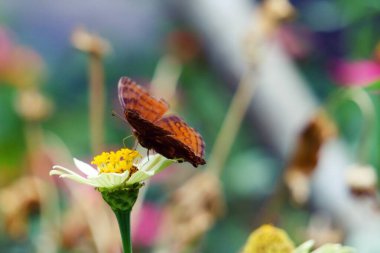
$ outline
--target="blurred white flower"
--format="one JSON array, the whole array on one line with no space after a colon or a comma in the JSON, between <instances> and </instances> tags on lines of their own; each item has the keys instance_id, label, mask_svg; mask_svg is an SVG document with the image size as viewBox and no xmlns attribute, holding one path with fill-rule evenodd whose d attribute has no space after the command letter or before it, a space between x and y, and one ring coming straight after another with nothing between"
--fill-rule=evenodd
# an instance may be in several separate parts
<instances>
[{"instance_id":1,"label":"blurred white flower","mask_svg":"<svg viewBox=\"0 0 380 253\"><path fill-rule=\"evenodd\" d=\"M310 241L307 241L303 243L294 250L294 253L309 253L314 245L314 241L312 240L308 240Z\"/></svg>"},{"instance_id":2,"label":"blurred white flower","mask_svg":"<svg viewBox=\"0 0 380 253\"><path fill-rule=\"evenodd\" d=\"M297 247L294 251L294 253L310 253L308 252L315 253L356 253L356 250L350 247L339 245L341 244L326 244L315 250L311 252L311 250L314 244L314 240L309 240Z\"/></svg>"}]
</instances>

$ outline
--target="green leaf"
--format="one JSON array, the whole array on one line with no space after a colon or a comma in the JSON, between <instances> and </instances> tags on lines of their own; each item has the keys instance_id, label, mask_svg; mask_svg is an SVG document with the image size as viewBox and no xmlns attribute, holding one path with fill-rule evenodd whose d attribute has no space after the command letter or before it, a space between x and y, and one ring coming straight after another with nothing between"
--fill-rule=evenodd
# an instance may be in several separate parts
<instances>
[{"instance_id":1,"label":"green leaf","mask_svg":"<svg viewBox=\"0 0 380 253\"><path fill-rule=\"evenodd\" d=\"M379 92L380 94L380 79L378 80L377 80L371 83L365 87L365 91L366 90L370 92Z\"/></svg>"}]
</instances>

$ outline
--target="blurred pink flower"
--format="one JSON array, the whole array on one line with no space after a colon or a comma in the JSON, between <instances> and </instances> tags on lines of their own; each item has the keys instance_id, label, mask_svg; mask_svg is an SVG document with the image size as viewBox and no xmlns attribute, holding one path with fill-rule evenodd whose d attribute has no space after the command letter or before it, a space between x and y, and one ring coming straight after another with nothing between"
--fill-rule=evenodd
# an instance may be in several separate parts
<instances>
[{"instance_id":1,"label":"blurred pink flower","mask_svg":"<svg viewBox=\"0 0 380 253\"><path fill-rule=\"evenodd\" d=\"M2 27L0 27L0 72L8 62L11 60L11 53L12 45L8 32Z\"/></svg>"},{"instance_id":2,"label":"blurred pink flower","mask_svg":"<svg viewBox=\"0 0 380 253\"><path fill-rule=\"evenodd\" d=\"M292 26L283 25L279 27L276 35L286 53L296 60L301 60L307 58L310 53L313 47L313 39L311 34L305 27L292 25Z\"/></svg>"},{"instance_id":3,"label":"blurred pink flower","mask_svg":"<svg viewBox=\"0 0 380 253\"><path fill-rule=\"evenodd\" d=\"M152 203L144 203L140 210L137 222L132 236L134 245L145 246L151 246L155 241L159 226L162 215L162 211L159 206Z\"/></svg>"},{"instance_id":4,"label":"blurred pink flower","mask_svg":"<svg viewBox=\"0 0 380 253\"><path fill-rule=\"evenodd\" d=\"M0 26L0 81L4 81L12 85L20 87L25 87L39 85L44 74L44 63L41 57L37 52L32 49L20 45L14 42L9 32L5 28Z\"/></svg>"},{"instance_id":5,"label":"blurred pink flower","mask_svg":"<svg viewBox=\"0 0 380 253\"><path fill-rule=\"evenodd\" d=\"M364 86L369 84L375 81L380 79L380 63L372 60L348 61L342 60L334 62L331 68L331 73L333 78L339 85L350 86Z\"/></svg>"}]
</instances>

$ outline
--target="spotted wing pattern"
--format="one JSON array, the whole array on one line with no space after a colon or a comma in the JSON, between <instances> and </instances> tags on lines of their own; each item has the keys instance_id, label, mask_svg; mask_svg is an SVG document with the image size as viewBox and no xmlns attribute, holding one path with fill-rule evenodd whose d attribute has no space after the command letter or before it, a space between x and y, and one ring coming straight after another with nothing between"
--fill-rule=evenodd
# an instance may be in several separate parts
<instances>
[{"instance_id":1,"label":"spotted wing pattern","mask_svg":"<svg viewBox=\"0 0 380 253\"><path fill-rule=\"evenodd\" d=\"M186 158L192 163L199 164L205 164L203 157L205 153L205 144L203 139L199 133L194 129L187 124L179 117L175 115L170 115L163 118L156 122L156 125L171 133L170 137L172 137L175 141L179 142L178 145L186 149L189 153Z\"/></svg>"},{"instance_id":2,"label":"spotted wing pattern","mask_svg":"<svg viewBox=\"0 0 380 253\"><path fill-rule=\"evenodd\" d=\"M140 117L147 121L154 122L161 118L168 109L168 104L162 99L159 100L153 97L144 89L141 86L137 85L134 81L127 77L123 77L119 80L118 87L118 93L120 102L125 111L133 111L137 113Z\"/></svg>"}]
</instances>

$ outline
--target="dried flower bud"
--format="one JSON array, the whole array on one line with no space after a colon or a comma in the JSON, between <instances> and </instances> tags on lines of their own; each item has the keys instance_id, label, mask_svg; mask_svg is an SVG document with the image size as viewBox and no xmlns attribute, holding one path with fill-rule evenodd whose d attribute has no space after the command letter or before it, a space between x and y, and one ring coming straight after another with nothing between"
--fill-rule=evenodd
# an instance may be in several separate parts
<instances>
[{"instance_id":1,"label":"dried flower bud","mask_svg":"<svg viewBox=\"0 0 380 253\"><path fill-rule=\"evenodd\" d=\"M305 203L306 203L309 198L310 194L310 186L309 188L310 181L310 177L305 174L300 170L296 169L292 169L288 171L287 171L285 175L285 182L289 189L291 195L294 202L301 205Z\"/></svg>"},{"instance_id":2,"label":"dried flower bud","mask_svg":"<svg viewBox=\"0 0 380 253\"><path fill-rule=\"evenodd\" d=\"M187 248L211 228L217 218L223 214L224 206L219 179L212 173L204 172L195 176L177 190L173 196L172 200L165 212L165 216L160 239L161 243L166 245L166 247L170 247L170 252L179 252Z\"/></svg>"},{"instance_id":3,"label":"dried flower bud","mask_svg":"<svg viewBox=\"0 0 380 253\"><path fill-rule=\"evenodd\" d=\"M189 32L181 31L177 31L169 34L168 41L168 51L175 56L183 63L189 62L190 61L196 57L200 52L200 46L198 41L194 34L193 34Z\"/></svg>"},{"instance_id":4,"label":"dried flower bud","mask_svg":"<svg viewBox=\"0 0 380 253\"><path fill-rule=\"evenodd\" d=\"M318 161L318 157L320 149L324 142L336 135L337 130L334 124L327 116L324 112L320 112L313 117L308 124L302 131L299 137L297 145L289 167L295 167L303 171L305 174L310 175L313 171Z\"/></svg>"},{"instance_id":5,"label":"dried flower bud","mask_svg":"<svg viewBox=\"0 0 380 253\"><path fill-rule=\"evenodd\" d=\"M316 248L327 243L341 243L344 238L344 231L340 228L334 226L333 221L330 217L320 213L315 213L317 214L313 214L309 222L306 233L307 233L307 238L313 239Z\"/></svg>"},{"instance_id":6,"label":"dried flower bud","mask_svg":"<svg viewBox=\"0 0 380 253\"><path fill-rule=\"evenodd\" d=\"M94 34L90 33L87 31L82 27L77 27L73 32L71 38L71 42L75 48L76 48L81 51L89 53L99 57L103 56L105 54L111 50L111 47L109 43L101 37Z\"/></svg>"},{"instance_id":7,"label":"dried flower bud","mask_svg":"<svg viewBox=\"0 0 380 253\"><path fill-rule=\"evenodd\" d=\"M375 170L372 166L368 165L352 165L347 171L346 177L346 181L352 193L357 196L373 196L376 192L377 180L377 176Z\"/></svg>"},{"instance_id":8,"label":"dried flower bud","mask_svg":"<svg viewBox=\"0 0 380 253\"><path fill-rule=\"evenodd\" d=\"M289 1L290 0L265 0L262 5L263 11L264 9L265 14L271 17L276 20L284 20L292 18L295 16L295 10L294 8Z\"/></svg>"},{"instance_id":9,"label":"dried flower bud","mask_svg":"<svg viewBox=\"0 0 380 253\"><path fill-rule=\"evenodd\" d=\"M39 121L44 119L49 116L53 108L51 101L41 94L38 90L34 89L25 89L21 90L17 98L15 106L17 111L25 120L30 121Z\"/></svg>"},{"instance_id":10,"label":"dried flower bud","mask_svg":"<svg viewBox=\"0 0 380 253\"><path fill-rule=\"evenodd\" d=\"M25 236L27 233L27 228L28 216L33 212L39 208L42 201L41 193L37 188L45 189L44 183L40 180L36 178L30 177L22 177L10 185L4 188L0 192L0 211L4 219L6 230L9 235L14 238L19 238Z\"/></svg>"},{"instance_id":11,"label":"dried flower bud","mask_svg":"<svg viewBox=\"0 0 380 253\"><path fill-rule=\"evenodd\" d=\"M334 124L327 116L324 112L318 112L311 120L305 128L301 131L294 153L286 170L285 177L285 181L291 192L292 197L296 203L301 204L305 203L309 196L309 185L310 177L318 163L320 149L326 141L336 135L337 131Z\"/></svg>"}]
</instances>

